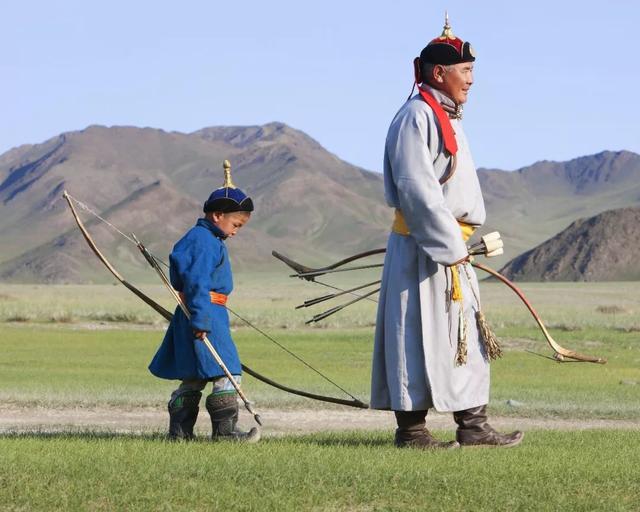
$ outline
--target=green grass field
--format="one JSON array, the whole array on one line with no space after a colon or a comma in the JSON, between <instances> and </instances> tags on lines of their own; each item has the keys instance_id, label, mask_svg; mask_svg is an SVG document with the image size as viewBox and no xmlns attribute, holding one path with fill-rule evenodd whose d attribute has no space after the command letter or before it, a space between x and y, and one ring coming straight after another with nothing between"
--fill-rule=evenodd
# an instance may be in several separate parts
<instances>
[{"instance_id":1,"label":"green grass field","mask_svg":"<svg viewBox=\"0 0 640 512\"><path fill-rule=\"evenodd\" d=\"M154 378L146 368L162 336L162 331L136 330L89 330L64 327L4 326L2 334L2 358L0 362L0 401L17 405L65 407L88 406L163 406L175 383ZM505 342L506 355L492 366L492 409L499 414L538 417L640 419L640 354L636 332L585 330L560 333L567 347L606 356L610 361L605 366L585 363L556 363L528 353L525 349L548 353L546 345L533 329L519 329L517 340L508 336L512 328L498 329ZM275 333L280 342L358 397L368 400L372 336L371 329L315 330L286 330ZM341 392L253 331L243 328L234 333L243 361L254 369L283 383L315 392L344 397ZM249 396L263 407L286 407L317 406L308 400L274 389L247 376L243 384ZM519 405L515 407L506 404L508 400ZM589 338L583 342L578 334ZM597 345L589 340L598 339Z\"/></svg>"},{"instance_id":2,"label":"green grass field","mask_svg":"<svg viewBox=\"0 0 640 512\"><path fill-rule=\"evenodd\" d=\"M173 445L154 437L70 435L36 436L6 436L0 439L0 508L7 510L254 510L284 511L313 510L323 511L352 510L426 511L433 510L513 511L517 510L608 511L637 510L640 502L640 432L597 431L577 432L530 431L523 445L515 449L467 449L445 452L421 452L394 449L383 434L359 432L270 439L253 446L200 442Z\"/></svg>"},{"instance_id":3,"label":"green grass field","mask_svg":"<svg viewBox=\"0 0 640 512\"><path fill-rule=\"evenodd\" d=\"M555 363L526 351L548 355L550 351L531 320L509 294L495 283L482 283L486 314L505 344L506 356L492 365L491 414L519 418L562 418L579 424L601 419L620 422L626 428L578 431L528 430L523 446L508 450L468 449L444 453L420 453L392 448L390 431L323 433L268 438L253 447L200 441L188 444L166 443L159 432L121 433L73 428L61 433L34 432L6 432L0 436L0 510L586 510L638 510L640 506L640 287L635 283L523 285L560 345L609 358L609 364ZM163 323L118 286L4 286L0 290L0 402L6 406L30 409L102 407L116 412L144 407L164 410L168 394L176 384L154 378L145 369L162 337ZM283 281L269 275L249 289L241 277L231 306L361 399L368 400L374 304L361 304L356 310L336 315L326 327L304 328L304 320L317 311L292 311L294 305L325 291L306 282ZM244 362L258 371L290 385L321 393L344 395L256 333L236 323L234 335ZM258 408L330 410L340 408L289 395L246 377L242 386ZM451 439L452 430L437 433ZM151 288L160 297L163 290Z\"/></svg>"}]
</instances>

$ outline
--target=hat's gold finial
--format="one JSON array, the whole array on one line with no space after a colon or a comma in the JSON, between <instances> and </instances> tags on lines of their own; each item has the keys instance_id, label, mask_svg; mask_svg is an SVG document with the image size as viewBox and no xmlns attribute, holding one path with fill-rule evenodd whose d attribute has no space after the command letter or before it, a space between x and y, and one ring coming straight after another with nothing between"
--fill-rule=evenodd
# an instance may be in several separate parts
<instances>
[{"instance_id":1,"label":"hat's gold finial","mask_svg":"<svg viewBox=\"0 0 640 512\"><path fill-rule=\"evenodd\" d=\"M224 176L224 181L223 188L231 188L235 189L236 187L233 183L231 176L231 165L229 161L225 159L223 162Z\"/></svg>"},{"instance_id":2,"label":"hat's gold finial","mask_svg":"<svg viewBox=\"0 0 640 512\"><path fill-rule=\"evenodd\" d=\"M445 24L443 28L443 31L440 37L440 39L455 39L455 37L449 24L449 20L448 13L449 12L445 11Z\"/></svg>"}]
</instances>

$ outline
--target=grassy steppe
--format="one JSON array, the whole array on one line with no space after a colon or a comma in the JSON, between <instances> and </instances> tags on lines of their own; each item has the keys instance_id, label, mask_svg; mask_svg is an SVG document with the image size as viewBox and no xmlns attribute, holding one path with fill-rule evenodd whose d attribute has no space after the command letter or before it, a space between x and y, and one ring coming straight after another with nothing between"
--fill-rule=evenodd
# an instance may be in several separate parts
<instances>
[{"instance_id":1,"label":"grassy steppe","mask_svg":"<svg viewBox=\"0 0 640 512\"><path fill-rule=\"evenodd\" d=\"M640 430L535 431L529 430L522 446L510 450L471 449L442 453L420 453L391 447L389 432L355 432L266 439L254 446L209 443L203 439L189 444L170 444L156 434L128 435L89 432L10 434L0 435L0 510L484 510L638 510L640 499ZM175 384L153 378L145 368L162 337L162 323L118 287L32 287L0 286L0 380L0 401L24 407L166 407L166 397ZM579 422L597 418L640 420L640 287L635 283L524 285L558 342L567 347L609 358L607 366L580 363L558 364L526 352L550 353L545 342L510 294L495 283L482 283L485 311L505 344L506 356L492 365L491 414L569 418ZM272 277L240 288L231 305L360 398L368 399L374 303L334 316L325 327L301 329L310 311L292 311L292 306L324 291L304 282L280 284ZM336 390L253 331L238 326L233 333L244 361L250 366L285 383L313 391L339 395ZM247 377L243 385L258 407L332 407L289 395ZM451 438L452 430L438 435Z\"/></svg>"},{"instance_id":2,"label":"grassy steppe","mask_svg":"<svg viewBox=\"0 0 640 512\"><path fill-rule=\"evenodd\" d=\"M162 337L162 331L102 330L75 330L66 325L62 327L4 326L2 333L2 355L0 359L0 401L29 406L162 406L176 383L155 378L145 369ZM511 328L498 329L506 344L506 356L492 365L492 408L495 412L525 416L541 415L574 418L608 418L631 419L640 418L640 354L636 332L589 330L562 332L562 340L568 347L608 357L608 365L581 363L560 364L526 353L524 347L548 353L546 346L533 329L517 329L517 338L510 337ZM278 340L361 399L368 399L372 335L370 329L283 331L277 333ZM253 331L238 328L234 334L242 358L249 366L284 383L315 392L343 396L341 392ZM262 406L289 407L317 405L307 399L287 394L247 377L243 384L250 397Z\"/></svg>"},{"instance_id":3,"label":"grassy steppe","mask_svg":"<svg viewBox=\"0 0 640 512\"><path fill-rule=\"evenodd\" d=\"M418 452L393 448L384 434L359 432L266 440L254 446L209 443L171 444L151 437L71 435L39 436L12 436L0 438L0 510L253 510L286 511L308 510L409 511L437 510L510 511L520 510L613 511L637 510L640 502L640 432L590 431L578 432L528 432L525 444L515 449L468 449L445 452Z\"/></svg>"},{"instance_id":4,"label":"grassy steppe","mask_svg":"<svg viewBox=\"0 0 640 512\"><path fill-rule=\"evenodd\" d=\"M120 285L14 285L0 284L0 322L71 324L84 323L99 324L128 323L160 328L166 323L158 314ZM566 331L589 328L636 331L640 339L640 285L635 282L617 282L613 283L522 283L521 287L541 315L548 327ZM295 310L294 307L306 299L331 293L329 289L306 281L288 278L289 271L276 274L240 274L235 281L236 287L229 300L230 307L261 327L277 329L306 328L303 323L313 315L341 302L346 302L346 298L307 309ZM487 317L495 327L522 327L533 326L533 321L516 296L504 286L495 282L481 282L482 305ZM312 327L318 329L333 328L374 327L376 302L362 301ZM380 277L378 272L363 273L357 274L337 274L332 281L327 277L328 282L344 288L372 281ZM176 307L167 291L160 285L143 285L144 291L171 311ZM232 326L242 326L243 322L232 316Z\"/></svg>"}]
</instances>

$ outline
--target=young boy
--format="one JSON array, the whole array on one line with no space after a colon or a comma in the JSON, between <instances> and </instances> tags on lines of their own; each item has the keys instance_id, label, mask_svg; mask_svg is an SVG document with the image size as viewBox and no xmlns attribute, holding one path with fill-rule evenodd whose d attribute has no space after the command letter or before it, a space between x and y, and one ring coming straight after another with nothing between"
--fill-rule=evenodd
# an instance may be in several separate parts
<instances>
[{"instance_id":1,"label":"young boy","mask_svg":"<svg viewBox=\"0 0 640 512\"><path fill-rule=\"evenodd\" d=\"M191 315L191 322L177 307L162 343L149 366L151 373L160 378L182 380L181 384L172 394L168 404L170 418L169 439L194 439L193 429L197 418L202 391L208 382L213 382L212 393L207 396L205 404L212 421L212 439L226 439L256 443L261 435L256 427L246 432L236 430L238 415L237 393L219 365L215 361L202 340L206 335L238 383L240 382L241 366L238 354L230 333L228 313L225 307L226 300L233 287L231 267L224 240L235 235L248 221L253 210L252 199L232 184L229 163L224 161L225 181L223 186L212 193L202 208L205 214L176 244L170 256L170 279L173 286L180 294Z\"/></svg>"}]
</instances>

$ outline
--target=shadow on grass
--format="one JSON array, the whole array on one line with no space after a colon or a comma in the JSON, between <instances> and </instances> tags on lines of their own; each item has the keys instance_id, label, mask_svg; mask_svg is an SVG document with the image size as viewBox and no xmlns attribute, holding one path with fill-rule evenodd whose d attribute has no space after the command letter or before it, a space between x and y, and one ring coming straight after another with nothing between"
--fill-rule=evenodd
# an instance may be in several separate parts
<instances>
[{"instance_id":1,"label":"shadow on grass","mask_svg":"<svg viewBox=\"0 0 640 512\"><path fill-rule=\"evenodd\" d=\"M58 431L52 430L31 430L29 431L7 431L0 433L0 439L26 439L49 440L85 440L89 441L96 440L132 440L169 441L165 433L161 432L119 432L101 431L79 430L62 430Z\"/></svg>"},{"instance_id":2,"label":"shadow on grass","mask_svg":"<svg viewBox=\"0 0 640 512\"><path fill-rule=\"evenodd\" d=\"M165 432L121 432L78 430L53 431L49 430L34 430L32 431L7 431L0 434L0 440L6 439L15 440L53 440L96 441L100 440L161 442L173 445L188 444L212 444L211 438L204 436L199 436L195 439L190 441L178 440L170 440ZM316 446L321 447L381 447L393 445L393 435L388 433L349 432L347 433L330 433L276 436L270 437L263 437L259 443L261 445L276 445L280 444ZM212 442L219 445L232 444L241 444L234 441L219 440Z\"/></svg>"},{"instance_id":3,"label":"shadow on grass","mask_svg":"<svg viewBox=\"0 0 640 512\"><path fill-rule=\"evenodd\" d=\"M277 439L273 441L285 442L294 445L308 445L324 447L381 447L393 445L393 435L385 432L380 433L358 432L352 433L335 433L307 434L299 436L287 436Z\"/></svg>"}]
</instances>

